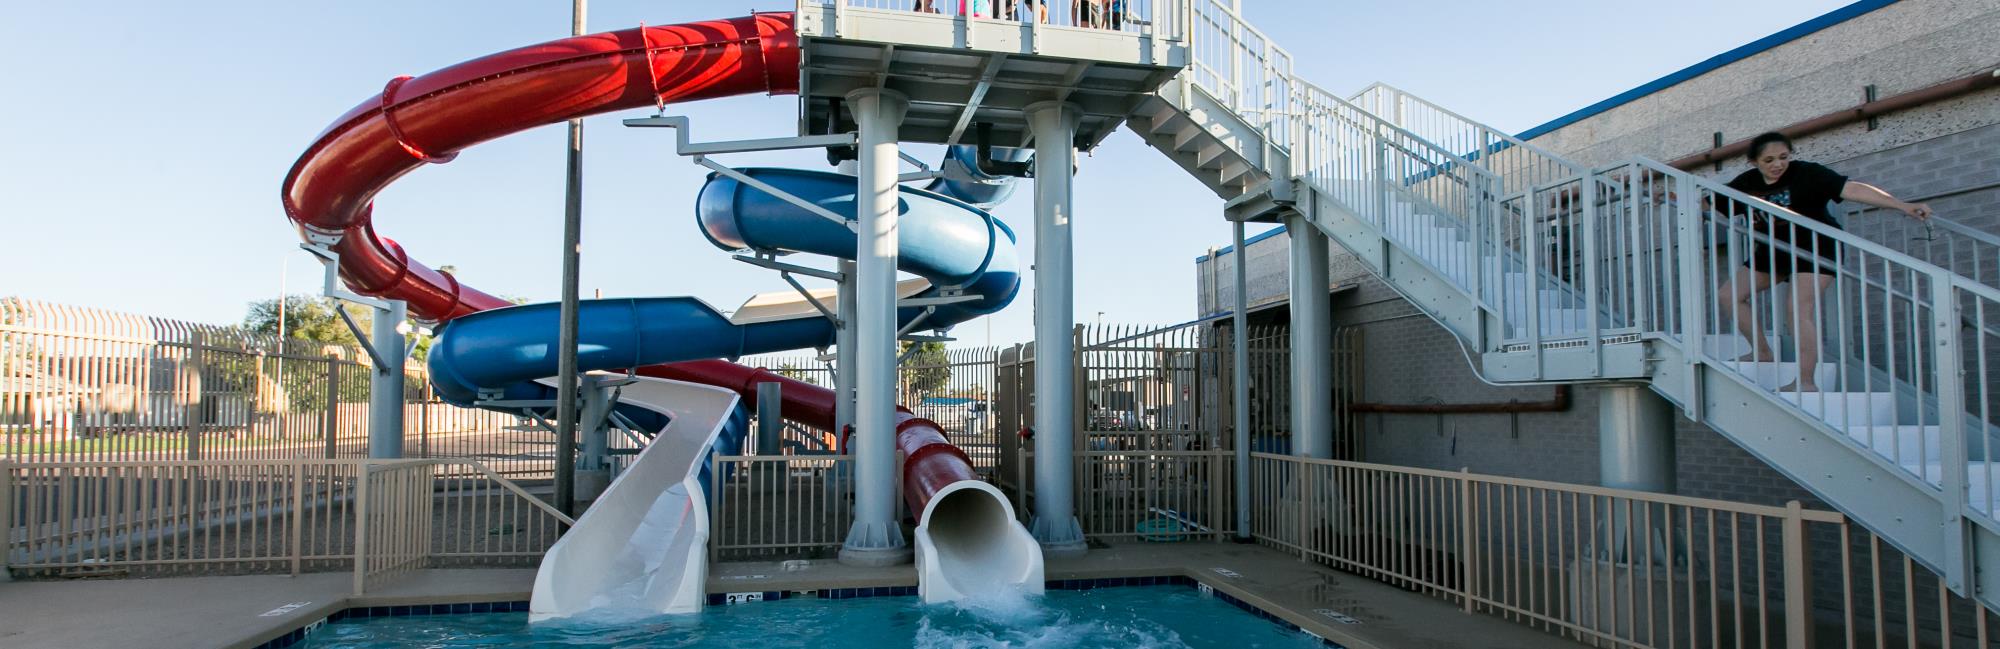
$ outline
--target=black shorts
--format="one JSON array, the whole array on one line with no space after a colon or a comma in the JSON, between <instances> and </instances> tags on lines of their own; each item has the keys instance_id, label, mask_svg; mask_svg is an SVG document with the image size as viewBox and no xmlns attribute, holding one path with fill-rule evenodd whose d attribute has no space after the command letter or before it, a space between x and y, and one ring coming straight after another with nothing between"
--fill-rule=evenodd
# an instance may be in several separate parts
<instances>
[{"instance_id":1,"label":"black shorts","mask_svg":"<svg viewBox=\"0 0 2000 649\"><path fill-rule=\"evenodd\" d=\"M1804 273L1834 276L1839 265L1837 241L1828 235L1813 233L1809 238L1796 244L1781 246L1759 241L1752 242L1750 249L1751 257L1743 266L1759 272L1773 275L1773 282L1782 282L1796 274ZM1780 244L1789 242L1774 237Z\"/></svg>"}]
</instances>

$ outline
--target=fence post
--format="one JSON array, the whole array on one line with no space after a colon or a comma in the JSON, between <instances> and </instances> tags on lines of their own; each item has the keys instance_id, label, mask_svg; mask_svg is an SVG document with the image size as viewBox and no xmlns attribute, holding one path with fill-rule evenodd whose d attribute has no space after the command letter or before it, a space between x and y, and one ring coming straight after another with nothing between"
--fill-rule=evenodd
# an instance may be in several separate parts
<instances>
[{"instance_id":1,"label":"fence post","mask_svg":"<svg viewBox=\"0 0 2000 649\"><path fill-rule=\"evenodd\" d=\"M1476 514L1474 509L1475 491L1468 467L1462 467L1458 479L1460 483L1460 517L1459 526L1461 565L1460 587L1462 591L1462 611L1469 614L1474 612L1473 596L1474 592L1474 578L1477 573L1476 558L1476 543L1474 533Z\"/></svg>"},{"instance_id":2,"label":"fence post","mask_svg":"<svg viewBox=\"0 0 2000 649\"><path fill-rule=\"evenodd\" d=\"M337 455L338 419L338 404L339 362L336 357L331 356L327 357L327 375L325 392L326 402L322 425L326 459L334 459Z\"/></svg>"},{"instance_id":3,"label":"fence post","mask_svg":"<svg viewBox=\"0 0 2000 649\"><path fill-rule=\"evenodd\" d=\"M1785 635L1787 649L1805 649L1814 646L1813 637L1811 581L1809 552L1806 536L1807 529L1800 502L1793 499L1786 504L1786 516L1782 519L1783 583L1785 602Z\"/></svg>"},{"instance_id":4,"label":"fence post","mask_svg":"<svg viewBox=\"0 0 2000 649\"><path fill-rule=\"evenodd\" d=\"M1299 561L1306 562L1310 555L1310 535L1308 531L1308 513L1310 506L1306 492L1305 475L1311 465L1296 456L1290 456L1285 460L1293 465L1292 475L1293 491L1297 503L1295 519L1296 530L1294 539L1299 550Z\"/></svg>"},{"instance_id":5,"label":"fence post","mask_svg":"<svg viewBox=\"0 0 2000 649\"><path fill-rule=\"evenodd\" d=\"M291 487L292 491L290 518L290 574L295 577L301 574L302 568L303 541L304 495L306 488L305 473L306 459L293 459L294 468Z\"/></svg>"},{"instance_id":6,"label":"fence post","mask_svg":"<svg viewBox=\"0 0 2000 649\"><path fill-rule=\"evenodd\" d=\"M202 431L204 426L203 397L205 390L204 382L206 377L204 352L206 333L196 329L190 338L190 347L187 359L187 367L183 369L182 376L192 375L192 379L188 384L188 394L189 404L183 415L185 431L185 455L188 460L201 460L200 446Z\"/></svg>"},{"instance_id":7,"label":"fence post","mask_svg":"<svg viewBox=\"0 0 2000 649\"><path fill-rule=\"evenodd\" d=\"M372 463L364 461L359 466L354 509L356 513L355 537L354 541L352 587L354 595L359 596L365 592L365 577L367 570L367 544L369 532L369 519L371 515L370 488Z\"/></svg>"},{"instance_id":8,"label":"fence post","mask_svg":"<svg viewBox=\"0 0 2000 649\"><path fill-rule=\"evenodd\" d=\"M11 570L9 561L12 554L15 500L13 484L15 463L10 459L0 458L0 536L0 556L0 584L12 581Z\"/></svg>"}]
</instances>

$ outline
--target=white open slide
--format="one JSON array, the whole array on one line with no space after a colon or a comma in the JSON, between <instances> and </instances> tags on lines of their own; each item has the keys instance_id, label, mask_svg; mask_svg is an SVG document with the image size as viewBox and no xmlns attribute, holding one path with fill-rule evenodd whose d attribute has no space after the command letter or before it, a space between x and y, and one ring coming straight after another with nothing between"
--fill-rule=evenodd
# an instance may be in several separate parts
<instances>
[{"instance_id":1,"label":"white open slide","mask_svg":"<svg viewBox=\"0 0 2000 649\"><path fill-rule=\"evenodd\" d=\"M667 414L672 420L546 554L541 563L531 597L531 621L570 616L596 607L662 613L694 613L704 606L709 518L700 478L701 467L740 399L733 391L706 385L635 376L636 382L621 388L619 403Z\"/></svg>"}]
</instances>

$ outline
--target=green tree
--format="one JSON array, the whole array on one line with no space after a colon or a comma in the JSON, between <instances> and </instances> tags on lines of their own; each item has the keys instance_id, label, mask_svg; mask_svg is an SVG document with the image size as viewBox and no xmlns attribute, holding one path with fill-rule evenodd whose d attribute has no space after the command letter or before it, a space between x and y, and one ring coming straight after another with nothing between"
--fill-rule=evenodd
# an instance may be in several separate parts
<instances>
[{"instance_id":1,"label":"green tree","mask_svg":"<svg viewBox=\"0 0 2000 649\"><path fill-rule=\"evenodd\" d=\"M947 386L952 374L950 361L943 344L938 342L917 342L903 341L898 343L898 356L908 353L899 370L908 398L921 398L931 395ZM912 345L918 346L914 353L909 353Z\"/></svg>"},{"instance_id":2,"label":"green tree","mask_svg":"<svg viewBox=\"0 0 2000 649\"><path fill-rule=\"evenodd\" d=\"M285 337L358 348L359 342L334 310L333 300L299 294L286 296L283 311ZM276 336L279 332L279 300L272 299L252 302L242 328L255 333ZM410 362L421 364L426 360L432 337L422 334L417 323L411 319L405 345L415 343ZM347 313L363 331L368 331L372 324L372 309L352 304L341 304Z\"/></svg>"}]
</instances>

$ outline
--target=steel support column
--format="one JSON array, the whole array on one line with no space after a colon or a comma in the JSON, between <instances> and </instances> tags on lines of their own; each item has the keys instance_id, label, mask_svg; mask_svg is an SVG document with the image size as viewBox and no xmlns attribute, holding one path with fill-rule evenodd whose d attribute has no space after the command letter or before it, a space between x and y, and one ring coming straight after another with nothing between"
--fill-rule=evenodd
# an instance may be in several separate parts
<instances>
[{"instance_id":1,"label":"steel support column","mask_svg":"<svg viewBox=\"0 0 2000 649\"><path fill-rule=\"evenodd\" d=\"M371 377L368 428L370 458L404 458L403 437L404 423L403 410L405 383L405 342L401 327L407 317L407 303L399 300L389 300L386 308L374 309L371 331L371 345L375 350L376 363Z\"/></svg>"},{"instance_id":2,"label":"steel support column","mask_svg":"<svg viewBox=\"0 0 2000 649\"><path fill-rule=\"evenodd\" d=\"M1075 380L1071 363L1074 353L1073 254L1072 239L1072 185L1075 160L1074 140L1081 113L1074 105L1051 101L1029 104L1026 111L1035 146L1035 306L1034 317L1035 347L1034 382L1038 402L1035 408L1035 513L1032 529L1046 556L1076 556L1088 551L1073 505Z\"/></svg>"},{"instance_id":3,"label":"steel support column","mask_svg":"<svg viewBox=\"0 0 2000 649\"><path fill-rule=\"evenodd\" d=\"M838 557L843 564L877 566L908 562L912 555L897 519L895 424L896 371L896 269L898 254L898 207L899 129L908 107L908 99L895 91L869 88L850 93L847 98L860 131L856 208L859 224L854 278L856 310L849 319L856 345L850 360L856 391L854 454L857 477L855 488L855 519Z\"/></svg>"},{"instance_id":4,"label":"steel support column","mask_svg":"<svg viewBox=\"0 0 2000 649\"><path fill-rule=\"evenodd\" d=\"M1327 237L1314 226L1306 215L1295 213L1285 219L1290 242L1290 281L1289 288L1291 357L1290 366L1292 381L1289 416L1294 454L1301 457L1327 459L1331 457L1333 429L1331 351L1331 324Z\"/></svg>"},{"instance_id":5,"label":"steel support column","mask_svg":"<svg viewBox=\"0 0 2000 649\"><path fill-rule=\"evenodd\" d=\"M1247 335L1247 256L1243 221L1232 222L1233 268L1232 347L1232 408L1234 433L1233 437L1235 470L1234 479L1237 538L1243 540L1251 539L1251 469L1249 415L1249 383ZM1219 257L1211 257L1211 263L1219 263Z\"/></svg>"}]
</instances>

